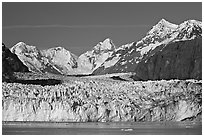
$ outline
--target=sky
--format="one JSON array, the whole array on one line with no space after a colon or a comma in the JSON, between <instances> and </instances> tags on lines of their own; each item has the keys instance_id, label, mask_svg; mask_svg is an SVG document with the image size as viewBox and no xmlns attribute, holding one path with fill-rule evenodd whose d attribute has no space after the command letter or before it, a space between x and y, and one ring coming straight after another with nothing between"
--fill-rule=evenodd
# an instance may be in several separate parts
<instances>
[{"instance_id":1,"label":"sky","mask_svg":"<svg viewBox=\"0 0 204 137\"><path fill-rule=\"evenodd\" d=\"M64 2L53 3L31 2L2 2L2 42L9 48L21 41L25 42L26 44L35 46L40 50L58 46L64 47L68 50L77 55L79 55L93 48L98 43L109 37L118 48L121 45L137 41L144 37L149 30L163 18L168 21L175 24L180 24L186 20L193 19L202 21L202 2L165 2L161 3L157 2L111 2L113 3L107 2Z\"/></svg>"}]
</instances>

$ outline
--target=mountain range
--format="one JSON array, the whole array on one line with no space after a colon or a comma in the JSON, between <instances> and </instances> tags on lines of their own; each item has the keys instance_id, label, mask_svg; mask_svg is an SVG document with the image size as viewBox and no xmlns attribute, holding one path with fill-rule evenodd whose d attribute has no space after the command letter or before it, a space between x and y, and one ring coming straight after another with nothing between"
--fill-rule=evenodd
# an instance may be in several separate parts
<instances>
[{"instance_id":1,"label":"mountain range","mask_svg":"<svg viewBox=\"0 0 204 137\"><path fill-rule=\"evenodd\" d=\"M187 79L191 78L200 79L202 78L202 24L200 21L192 20L188 20L178 25L169 22L164 19L162 19L147 32L145 36L137 42L133 42L117 47L114 44L112 40L108 38L94 46L92 49L82 54L78 57L63 47L56 47L44 50L39 50L37 47L25 44L24 42L20 42L13 46L10 50L12 53L17 55L24 65L28 67L29 71L44 73L51 73L67 75L88 74L95 74L93 75L105 74L131 72L135 72L134 80L145 80L152 79L150 80L167 79Z\"/></svg>"}]
</instances>

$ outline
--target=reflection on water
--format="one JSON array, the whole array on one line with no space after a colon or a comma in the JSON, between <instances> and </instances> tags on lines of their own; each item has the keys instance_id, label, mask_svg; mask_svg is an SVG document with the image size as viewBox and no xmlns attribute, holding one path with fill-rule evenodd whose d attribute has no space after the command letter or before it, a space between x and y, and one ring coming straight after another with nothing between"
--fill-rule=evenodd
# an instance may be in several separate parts
<instances>
[{"instance_id":1,"label":"reflection on water","mask_svg":"<svg viewBox=\"0 0 204 137\"><path fill-rule=\"evenodd\" d=\"M96 123L92 122L88 123L60 123L46 122L48 123L42 122L3 122L2 133L5 134L24 134L28 135L39 134L43 135L48 134L60 134L68 134L75 135L79 134L84 135L92 134L109 135L117 135L128 134L132 135L137 134L157 134L166 135L171 134L175 135L182 134L192 134L190 135L202 134L202 123L200 122L122 122L100 123Z\"/></svg>"}]
</instances>

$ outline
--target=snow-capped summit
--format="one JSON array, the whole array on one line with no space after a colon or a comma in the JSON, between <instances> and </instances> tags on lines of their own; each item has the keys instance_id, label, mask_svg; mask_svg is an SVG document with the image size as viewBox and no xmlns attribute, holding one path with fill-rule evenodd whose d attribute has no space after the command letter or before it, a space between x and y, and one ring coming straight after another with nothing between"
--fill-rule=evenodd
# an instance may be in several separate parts
<instances>
[{"instance_id":1,"label":"snow-capped summit","mask_svg":"<svg viewBox=\"0 0 204 137\"><path fill-rule=\"evenodd\" d=\"M52 63L52 64L57 66L63 68L63 72L61 73L65 74L63 73L68 73L69 70L70 72L72 68L77 67L77 56L72 53L64 48L62 47L55 47L53 48L52 48L45 50L42 51L42 55L48 59L49 59L49 62Z\"/></svg>"},{"instance_id":2,"label":"snow-capped summit","mask_svg":"<svg viewBox=\"0 0 204 137\"><path fill-rule=\"evenodd\" d=\"M26 43L22 42L18 42L17 44L10 48L10 50L11 52L16 54L27 53L31 53L38 52L38 49L34 46L27 45Z\"/></svg>"},{"instance_id":3,"label":"snow-capped summit","mask_svg":"<svg viewBox=\"0 0 204 137\"><path fill-rule=\"evenodd\" d=\"M78 61L79 66L78 71L79 73L88 74L92 73L95 69L96 69L114 52L115 52L115 46L110 38L106 38L103 42L99 42L96 46L95 45L91 51L88 51L79 56Z\"/></svg>"},{"instance_id":4,"label":"snow-capped summit","mask_svg":"<svg viewBox=\"0 0 204 137\"><path fill-rule=\"evenodd\" d=\"M70 55L69 54L71 53L69 51L62 47L52 47L54 48L46 49L47 50L42 50L42 53L46 56L54 56L59 53L64 54Z\"/></svg>"},{"instance_id":5,"label":"snow-capped summit","mask_svg":"<svg viewBox=\"0 0 204 137\"><path fill-rule=\"evenodd\" d=\"M194 39L196 37L201 37L202 35L202 23L200 21L192 20L187 20L180 24L176 31L177 35L174 41L178 41L189 40Z\"/></svg>"},{"instance_id":6,"label":"snow-capped summit","mask_svg":"<svg viewBox=\"0 0 204 137\"><path fill-rule=\"evenodd\" d=\"M25 65L29 68L30 71L34 71L41 72L41 68L43 68L43 64L38 60L41 58L41 54L40 50L37 49L37 47L28 45L27 44L23 42L20 42L18 43L11 48L10 47L10 51L18 56L19 58L23 63Z\"/></svg>"},{"instance_id":7,"label":"snow-capped summit","mask_svg":"<svg viewBox=\"0 0 204 137\"><path fill-rule=\"evenodd\" d=\"M178 28L180 26L169 22L164 19L161 19L157 24L153 26L151 30L148 32L146 36L139 41L138 41L136 45L137 49L136 51L139 51L141 55L140 59L141 58L146 54L152 50L153 50L159 46L163 44L166 44L173 40L175 37L176 36L171 34L174 33Z\"/></svg>"},{"instance_id":8,"label":"snow-capped summit","mask_svg":"<svg viewBox=\"0 0 204 137\"><path fill-rule=\"evenodd\" d=\"M161 24L169 28L175 29L179 26L178 25L171 23L168 21L164 19L161 19L158 24Z\"/></svg>"},{"instance_id":9,"label":"snow-capped summit","mask_svg":"<svg viewBox=\"0 0 204 137\"><path fill-rule=\"evenodd\" d=\"M167 34L172 32L176 30L178 27L178 25L174 24L169 22L164 19L162 19L154 26L153 27L147 34L148 35L155 34L161 37L163 37L167 35Z\"/></svg>"},{"instance_id":10,"label":"snow-capped summit","mask_svg":"<svg viewBox=\"0 0 204 137\"><path fill-rule=\"evenodd\" d=\"M202 22L195 20L188 20L186 21L185 21L178 26L180 27L193 26L197 26L202 27Z\"/></svg>"},{"instance_id":11,"label":"snow-capped summit","mask_svg":"<svg viewBox=\"0 0 204 137\"><path fill-rule=\"evenodd\" d=\"M93 49L93 52L96 53L104 52L108 51L115 50L115 46L110 38L105 39L103 42L99 42Z\"/></svg>"},{"instance_id":12,"label":"snow-capped summit","mask_svg":"<svg viewBox=\"0 0 204 137\"><path fill-rule=\"evenodd\" d=\"M136 66L134 71L136 75L136 79L149 80L172 79L202 79L202 24L200 21L192 20L187 20L182 23L172 32L161 42L156 45L150 43L149 46L145 47L148 51L141 61ZM149 50L150 48L151 46L151 50Z\"/></svg>"},{"instance_id":13,"label":"snow-capped summit","mask_svg":"<svg viewBox=\"0 0 204 137\"><path fill-rule=\"evenodd\" d=\"M137 45L137 51L140 51L140 53L142 56L153 50L159 46L168 44L169 42L173 42L186 40L190 40L195 38L196 37L202 36L202 24L200 21L192 20L184 21L182 24L178 25L173 24L169 22L164 19L162 19L154 26L153 27L142 40L137 42L136 47Z\"/></svg>"}]
</instances>

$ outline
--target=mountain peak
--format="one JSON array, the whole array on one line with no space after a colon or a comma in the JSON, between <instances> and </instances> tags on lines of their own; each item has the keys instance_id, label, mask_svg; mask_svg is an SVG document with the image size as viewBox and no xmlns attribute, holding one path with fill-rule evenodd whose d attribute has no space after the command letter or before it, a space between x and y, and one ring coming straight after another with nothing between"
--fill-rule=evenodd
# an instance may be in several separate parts
<instances>
[{"instance_id":1,"label":"mountain peak","mask_svg":"<svg viewBox=\"0 0 204 137\"><path fill-rule=\"evenodd\" d=\"M17 45L26 45L26 43L21 41L16 44Z\"/></svg>"},{"instance_id":2,"label":"mountain peak","mask_svg":"<svg viewBox=\"0 0 204 137\"><path fill-rule=\"evenodd\" d=\"M48 56L52 57L57 56L68 56L70 58L72 53L68 50L63 47L58 46L56 47L51 48L41 51L44 56L48 57Z\"/></svg>"},{"instance_id":3,"label":"mountain peak","mask_svg":"<svg viewBox=\"0 0 204 137\"><path fill-rule=\"evenodd\" d=\"M22 42L18 42L17 44L10 48L10 51L13 53L30 52L33 51L33 52L37 51L37 48L34 46L27 45L26 43Z\"/></svg>"},{"instance_id":4,"label":"mountain peak","mask_svg":"<svg viewBox=\"0 0 204 137\"><path fill-rule=\"evenodd\" d=\"M113 41L109 38L107 38L102 42L108 41L106 42L111 42Z\"/></svg>"},{"instance_id":5,"label":"mountain peak","mask_svg":"<svg viewBox=\"0 0 204 137\"><path fill-rule=\"evenodd\" d=\"M27 45L25 44L27 43L22 42L18 42L18 43L14 45L11 49L15 49L20 47L21 48L25 49Z\"/></svg>"},{"instance_id":6,"label":"mountain peak","mask_svg":"<svg viewBox=\"0 0 204 137\"><path fill-rule=\"evenodd\" d=\"M178 32L178 34L174 41L189 40L193 39L197 37L202 37L202 23L200 21L192 20L187 20L180 24L176 31Z\"/></svg>"},{"instance_id":7,"label":"mountain peak","mask_svg":"<svg viewBox=\"0 0 204 137\"><path fill-rule=\"evenodd\" d=\"M202 27L202 22L195 20L188 20L186 21L185 21L179 25L180 27L193 26L197 26Z\"/></svg>"},{"instance_id":8,"label":"mountain peak","mask_svg":"<svg viewBox=\"0 0 204 137\"><path fill-rule=\"evenodd\" d=\"M106 51L115 50L115 46L110 38L106 38L103 42L100 42L93 48L94 52L98 52L97 53L101 51Z\"/></svg>"},{"instance_id":9,"label":"mountain peak","mask_svg":"<svg viewBox=\"0 0 204 137\"><path fill-rule=\"evenodd\" d=\"M157 23L166 23L167 21L167 23L169 22L165 19L163 18Z\"/></svg>"},{"instance_id":10,"label":"mountain peak","mask_svg":"<svg viewBox=\"0 0 204 137\"><path fill-rule=\"evenodd\" d=\"M170 32L176 30L178 27L178 25L171 23L164 19L162 19L154 26L153 27L147 34L152 34L160 32L164 32L165 31Z\"/></svg>"},{"instance_id":11,"label":"mountain peak","mask_svg":"<svg viewBox=\"0 0 204 137\"><path fill-rule=\"evenodd\" d=\"M163 26L170 28L175 29L179 26L178 25L171 23L168 21L164 19L162 19L157 23L160 24L165 25Z\"/></svg>"},{"instance_id":12,"label":"mountain peak","mask_svg":"<svg viewBox=\"0 0 204 137\"><path fill-rule=\"evenodd\" d=\"M56 51L66 50L64 47L56 46L58 47L54 47L47 50L49 50L53 51L51 50Z\"/></svg>"}]
</instances>

